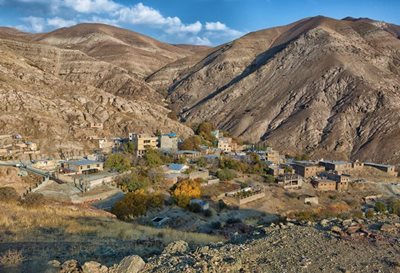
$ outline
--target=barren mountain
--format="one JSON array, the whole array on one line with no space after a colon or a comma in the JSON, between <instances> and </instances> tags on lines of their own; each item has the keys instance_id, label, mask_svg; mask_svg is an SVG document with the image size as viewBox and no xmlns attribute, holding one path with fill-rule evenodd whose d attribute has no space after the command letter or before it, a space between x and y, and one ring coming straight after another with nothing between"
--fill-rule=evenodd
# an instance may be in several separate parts
<instances>
[{"instance_id":1,"label":"barren mountain","mask_svg":"<svg viewBox=\"0 0 400 273\"><path fill-rule=\"evenodd\" d=\"M71 49L77 49L92 57L105 61L126 69L131 73L144 77L159 69L169 63L192 54L197 47L192 47L176 46L160 42L147 36L128 30L112 26L101 24L95 24L85 23L66 28L62 28L49 33L34 36L35 40L39 41L60 47Z\"/></svg>"},{"instance_id":2,"label":"barren mountain","mask_svg":"<svg viewBox=\"0 0 400 273\"><path fill-rule=\"evenodd\" d=\"M150 88L146 90L142 88L136 90L135 78L131 76L125 69L95 59L77 50L62 49L39 43L0 39L0 97L1 101L0 110L0 134L19 133L38 141L42 150L51 154L60 148L65 151L82 152L94 147L95 143L89 139L96 136L121 136L126 135L131 131L147 132L151 133L159 129L163 131L176 131L184 136L192 133L190 129L166 117L169 111L164 107L147 101L159 95ZM99 132L89 127L91 122L104 123L104 130ZM145 98L140 100L135 99L135 93Z\"/></svg>"},{"instance_id":3,"label":"barren mountain","mask_svg":"<svg viewBox=\"0 0 400 273\"><path fill-rule=\"evenodd\" d=\"M253 142L264 141L285 152L294 154L303 151L315 156L342 159L356 158L386 162L394 162L400 160L400 87L400 41L395 33L396 26L373 21L359 20L338 20L322 17L314 17L305 19L286 26L257 31L207 52L201 52L169 65L150 76L147 81L156 88L163 87L169 77L173 77L169 90L169 98L175 107L181 110L181 115L188 123L211 120L219 127Z\"/></svg>"}]
</instances>

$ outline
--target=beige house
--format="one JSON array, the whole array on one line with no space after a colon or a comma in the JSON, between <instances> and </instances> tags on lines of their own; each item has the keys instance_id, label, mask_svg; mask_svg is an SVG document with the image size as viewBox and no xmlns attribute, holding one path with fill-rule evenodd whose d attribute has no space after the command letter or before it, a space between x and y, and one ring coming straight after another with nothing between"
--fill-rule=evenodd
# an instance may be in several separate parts
<instances>
[{"instance_id":1,"label":"beige house","mask_svg":"<svg viewBox=\"0 0 400 273\"><path fill-rule=\"evenodd\" d=\"M398 174L395 170L395 166L391 165L380 164L374 163L367 163L367 162L363 165L375 168L387 173L388 174L392 176L398 176Z\"/></svg>"},{"instance_id":2,"label":"beige house","mask_svg":"<svg viewBox=\"0 0 400 273\"><path fill-rule=\"evenodd\" d=\"M279 185L281 186L285 189L300 189L302 186L303 182L303 178L300 176L296 174L284 174L286 175L281 175L277 178L278 184Z\"/></svg>"},{"instance_id":3,"label":"beige house","mask_svg":"<svg viewBox=\"0 0 400 273\"><path fill-rule=\"evenodd\" d=\"M279 152L272 149L273 148L268 148L266 151L266 160L272 163L277 165L280 164L280 156Z\"/></svg>"},{"instance_id":4,"label":"beige house","mask_svg":"<svg viewBox=\"0 0 400 273\"><path fill-rule=\"evenodd\" d=\"M218 149L219 149L224 152L229 153L235 150L237 150L237 144L233 142L232 138L228 137L222 137L218 139Z\"/></svg>"},{"instance_id":5,"label":"beige house","mask_svg":"<svg viewBox=\"0 0 400 273\"><path fill-rule=\"evenodd\" d=\"M164 134L159 137L159 141L160 149L164 151L177 151L178 149L178 138L176 134L174 133L170 133L168 134Z\"/></svg>"},{"instance_id":6,"label":"beige house","mask_svg":"<svg viewBox=\"0 0 400 273\"><path fill-rule=\"evenodd\" d=\"M141 157L145 154L146 150L153 149L157 149L158 147L158 137L148 136L150 135L144 134L138 134L130 133L129 136L129 140L133 142L135 147L137 157Z\"/></svg>"},{"instance_id":7,"label":"beige house","mask_svg":"<svg viewBox=\"0 0 400 273\"><path fill-rule=\"evenodd\" d=\"M73 160L62 163L62 167L63 167L65 173L78 174L87 174L96 173L103 170L104 166L103 162L96 161L84 159L80 160Z\"/></svg>"},{"instance_id":8,"label":"beige house","mask_svg":"<svg viewBox=\"0 0 400 273\"><path fill-rule=\"evenodd\" d=\"M325 169L324 167L312 162L304 161L296 161L290 164L293 169L294 169L295 173L304 177L305 178L307 178L315 176L319 173L325 171Z\"/></svg>"}]
</instances>

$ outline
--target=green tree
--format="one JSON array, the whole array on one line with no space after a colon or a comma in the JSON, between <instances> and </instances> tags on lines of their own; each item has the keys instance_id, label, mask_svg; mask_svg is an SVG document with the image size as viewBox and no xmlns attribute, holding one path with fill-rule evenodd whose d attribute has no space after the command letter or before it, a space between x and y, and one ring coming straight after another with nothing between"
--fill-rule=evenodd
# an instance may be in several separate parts
<instances>
[{"instance_id":1,"label":"green tree","mask_svg":"<svg viewBox=\"0 0 400 273\"><path fill-rule=\"evenodd\" d=\"M140 190L139 191L127 193L122 200L116 203L112 209L112 213L116 215L118 219L124 220L128 220L138 216L145 215L149 208L159 208L163 206L163 197L159 194L146 194L144 191Z\"/></svg>"},{"instance_id":2,"label":"green tree","mask_svg":"<svg viewBox=\"0 0 400 273\"><path fill-rule=\"evenodd\" d=\"M115 153L117 154L112 154L109 156L108 157L105 163L105 167L108 169L115 171L120 172L120 173L126 171L130 169L132 161L131 160L128 155L123 154L119 153Z\"/></svg>"},{"instance_id":3,"label":"green tree","mask_svg":"<svg viewBox=\"0 0 400 273\"><path fill-rule=\"evenodd\" d=\"M198 159L196 163L198 167L199 167L203 168L207 166L207 162L205 158L203 157L202 157Z\"/></svg>"},{"instance_id":4,"label":"green tree","mask_svg":"<svg viewBox=\"0 0 400 273\"><path fill-rule=\"evenodd\" d=\"M211 142L215 141L215 137L210 133L214 130L215 130L215 126L212 123L205 121L201 123L200 123L196 130L196 134L203 138L206 141Z\"/></svg>"},{"instance_id":5,"label":"green tree","mask_svg":"<svg viewBox=\"0 0 400 273\"><path fill-rule=\"evenodd\" d=\"M275 181L275 177L272 175L267 175L269 174L265 175L264 176L264 181L267 183L274 183Z\"/></svg>"},{"instance_id":6,"label":"green tree","mask_svg":"<svg viewBox=\"0 0 400 273\"><path fill-rule=\"evenodd\" d=\"M162 156L159 151L152 149L151 150L147 150L144 157L146 162L149 167L157 167L164 164L164 161Z\"/></svg>"},{"instance_id":7,"label":"green tree","mask_svg":"<svg viewBox=\"0 0 400 273\"><path fill-rule=\"evenodd\" d=\"M149 178L145 176L138 174L136 172L124 176L120 178L117 180L117 184L123 191L128 192L134 192L141 189L145 189L148 187L149 183Z\"/></svg>"},{"instance_id":8,"label":"green tree","mask_svg":"<svg viewBox=\"0 0 400 273\"><path fill-rule=\"evenodd\" d=\"M228 169L219 169L217 172L217 177L222 181L228 181L234 179L236 176L234 172L232 170Z\"/></svg>"},{"instance_id":9,"label":"green tree","mask_svg":"<svg viewBox=\"0 0 400 273\"><path fill-rule=\"evenodd\" d=\"M133 154L135 150L135 145L134 143L129 141L129 142L123 144L122 146L122 150L124 153Z\"/></svg>"},{"instance_id":10,"label":"green tree","mask_svg":"<svg viewBox=\"0 0 400 273\"><path fill-rule=\"evenodd\" d=\"M202 142L200 137L198 136L191 136L186 139L185 139L183 143L180 144L180 150L200 150L200 146Z\"/></svg>"}]
</instances>

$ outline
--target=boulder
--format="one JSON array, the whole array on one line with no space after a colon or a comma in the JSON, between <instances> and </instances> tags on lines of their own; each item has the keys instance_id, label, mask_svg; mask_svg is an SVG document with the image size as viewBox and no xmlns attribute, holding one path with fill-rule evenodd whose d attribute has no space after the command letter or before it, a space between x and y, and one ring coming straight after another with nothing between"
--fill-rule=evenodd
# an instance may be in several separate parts
<instances>
[{"instance_id":1,"label":"boulder","mask_svg":"<svg viewBox=\"0 0 400 273\"><path fill-rule=\"evenodd\" d=\"M135 273L139 272L144 268L145 264L145 263L141 257L136 255L131 255L133 256L128 256L123 259L120 263L109 270L110 273Z\"/></svg>"},{"instance_id":2,"label":"boulder","mask_svg":"<svg viewBox=\"0 0 400 273\"><path fill-rule=\"evenodd\" d=\"M86 262L82 267L82 269L83 273L106 273L108 272L108 268L105 266L100 264L100 263L93 261L89 261L91 262Z\"/></svg>"},{"instance_id":3,"label":"boulder","mask_svg":"<svg viewBox=\"0 0 400 273\"><path fill-rule=\"evenodd\" d=\"M323 227L327 227L329 224L329 220L325 219L324 219L320 221L320 225Z\"/></svg>"},{"instance_id":4,"label":"boulder","mask_svg":"<svg viewBox=\"0 0 400 273\"><path fill-rule=\"evenodd\" d=\"M390 233L395 232L396 232L397 228L396 226L388 224L383 224L380 229L381 231Z\"/></svg>"},{"instance_id":5,"label":"boulder","mask_svg":"<svg viewBox=\"0 0 400 273\"><path fill-rule=\"evenodd\" d=\"M177 253L182 254L188 251L189 249L188 243L182 240L181 240L171 243L164 249L163 254L175 254Z\"/></svg>"},{"instance_id":6,"label":"boulder","mask_svg":"<svg viewBox=\"0 0 400 273\"><path fill-rule=\"evenodd\" d=\"M61 267L60 273L82 273L82 269L78 262L79 261L73 260L68 260L64 262Z\"/></svg>"}]
</instances>

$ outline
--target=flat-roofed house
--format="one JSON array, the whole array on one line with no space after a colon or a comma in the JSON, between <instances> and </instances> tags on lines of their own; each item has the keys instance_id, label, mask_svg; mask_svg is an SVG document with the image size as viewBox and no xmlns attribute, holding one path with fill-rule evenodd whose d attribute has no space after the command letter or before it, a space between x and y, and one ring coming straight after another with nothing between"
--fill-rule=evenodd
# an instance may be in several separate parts
<instances>
[{"instance_id":1,"label":"flat-roofed house","mask_svg":"<svg viewBox=\"0 0 400 273\"><path fill-rule=\"evenodd\" d=\"M226 137L222 137L218 139L218 148L222 151L228 153L232 152L232 138Z\"/></svg>"},{"instance_id":2,"label":"flat-roofed house","mask_svg":"<svg viewBox=\"0 0 400 273\"><path fill-rule=\"evenodd\" d=\"M296 174L286 174L278 176L277 180L279 185L283 186L284 189L300 189L302 186L303 182L303 178L300 176Z\"/></svg>"},{"instance_id":3,"label":"flat-roofed house","mask_svg":"<svg viewBox=\"0 0 400 273\"><path fill-rule=\"evenodd\" d=\"M334 191L336 190L336 186L337 182L332 180L326 179L314 179L312 180L312 184L317 190L324 191Z\"/></svg>"},{"instance_id":4,"label":"flat-roofed house","mask_svg":"<svg viewBox=\"0 0 400 273\"><path fill-rule=\"evenodd\" d=\"M295 161L290 164L293 169L294 169L295 173L304 177L305 178L307 178L315 176L320 172L324 171L324 167L323 166L319 166L319 164L313 162L307 161Z\"/></svg>"},{"instance_id":5,"label":"flat-roofed house","mask_svg":"<svg viewBox=\"0 0 400 273\"><path fill-rule=\"evenodd\" d=\"M398 174L395 169L395 166L391 165L380 164L376 163L365 162L364 165L367 166L375 168L387 173L392 176L398 176Z\"/></svg>"},{"instance_id":6,"label":"flat-roofed house","mask_svg":"<svg viewBox=\"0 0 400 273\"><path fill-rule=\"evenodd\" d=\"M80 159L82 160L73 160L62 163L62 166L65 172L69 173L78 174L87 174L96 173L103 170L104 166L103 162L85 159Z\"/></svg>"},{"instance_id":7,"label":"flat-roofed house","mask_svg":"<svg viewBox=\"0 0 400 273\"><path fill-rule=\"evenodd\" d=\"M158 137L148 136L150 135L144 134L138 134L130 133L129 136L129 140L133 142L135 146L135 150L137 157L141 157L145 154L146 150L153 149L157 149L158 147Z\"/></svg>"},{"instance_id":8,"label":"flat-roofed house","mask_svg":"<svg viewBox=\"0 0 400 273\"><path fill-rule=\"evenodd\" d=\"M177 151L178 149L178 137L176 133L167 133L169 134L164 134L159 137L159 141L160 149L163 151Z\"/></svg>"},{"instance_id":9,"label":"flat-roofed house","mask_svg":"<svg viewBox=\"0 0 400 273\"><path fill-rule=\"evenodd\" d=\"M265 153L265 157L266 161L272 162L272 163L277 165L281 163L281 157L278 151L273 150L272 148L268 148Z\"/></svg>"},{"instance_id":10,"label":"flat-roofed house","mask_svg":"<svg viewBox=\"0 0 400 273\"><path fill-rule=\"evenodd\" d=\"M323 160L318 163L322 166L324 166L326 171L335 171L340 172L347 171L351 169L352 169L352 163L344 161L331 161Z\"/></svg>"}]
</instances>

